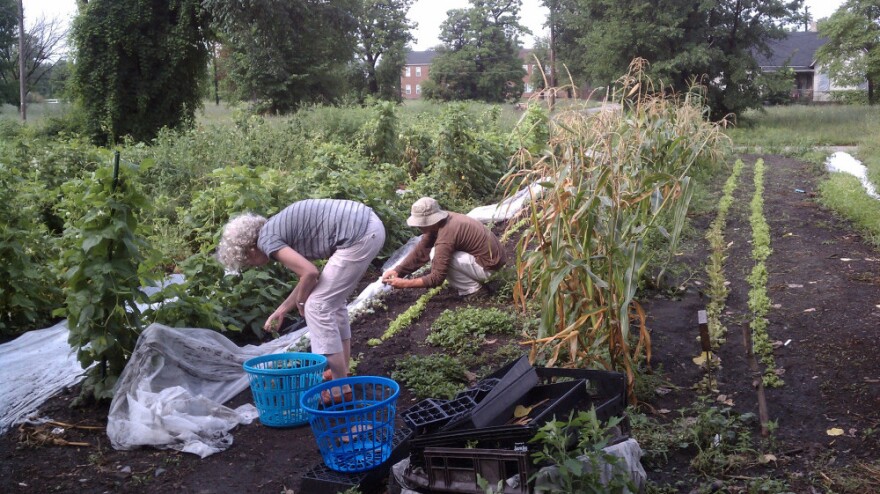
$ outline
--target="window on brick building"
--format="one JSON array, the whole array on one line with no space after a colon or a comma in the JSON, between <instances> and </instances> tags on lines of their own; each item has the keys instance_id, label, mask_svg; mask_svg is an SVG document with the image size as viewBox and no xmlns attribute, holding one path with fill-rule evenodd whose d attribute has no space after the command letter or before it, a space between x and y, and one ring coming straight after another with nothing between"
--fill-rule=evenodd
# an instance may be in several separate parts
<instances>
[{"instance_id":1,"label":"window on brick building","mask_svg":"<svg viewBox=\"0 0 880 494\"><path fill-rule=\"evenodd\" d=\"M419 95L421 94L421 87L420 85L416 85L416 94Z\"/></svg>"},{"instance_id":2,"label":"window on brick building","mask_svg":"<svg viewBox=\"0 0 880 494\"><path fill-rule=\"evenodd\" d=\"M421 77L422 73L422 68L420 67L416 67L415 73L417 77Z\"/></svg>"},{"instance_id":3,"label":"window on brick building","mask_svg":"<svg viewBox=\"0 0 880 494\"><path fill-rule=\"evenodd\" d=\"M408 96L409 95L411 94L411 85L407 84L405 87L405 92Z\"/></svg>"},{"instance_id":4,"label":"window on brick building","mask_svg":"<svg viewBox=\"0 0 880 494\"><path fill-rule=\"evenodd\" d=\"M528 73L529 71L529 66L527 65L522 65L523 70Z\"/></svg>"},{"instance_id":5,"label":"window on brick building","mask_svg":"<svg viewBox=\"0 0 880 494\"><path fill-rule=\"evenodd\" d=\"M407 66L405 69L405 76L407 77L411 77L411 67Z\"/></svg>"}]
</instances>

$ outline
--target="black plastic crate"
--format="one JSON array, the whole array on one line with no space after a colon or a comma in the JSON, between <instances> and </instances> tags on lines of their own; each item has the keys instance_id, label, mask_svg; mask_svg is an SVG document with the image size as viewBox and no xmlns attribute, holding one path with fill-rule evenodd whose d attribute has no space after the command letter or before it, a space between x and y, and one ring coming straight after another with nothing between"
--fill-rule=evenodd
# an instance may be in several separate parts
<instances>
[{"instance_id":1,"label":"black plastic crate","mask_svg":"<svg viewBox=\"0 0 880 494\"><path fill-rule=\"evenodd\" d=\"M586 386L590 399L585 409L595 407L598 420L604 423L614 416L623 417L627 404L626 380L623 373L590 369L555 368L541 367L535 367L537 374L542 383L563 382L567 380L578 380L582 379L586 381Z\"/></svg>"},{"instance_id":2,"label":"black plastic crate","mask_svg":"<svg viewBox=\"0 0 880 494\"><path fill-rule=\"evenodd\" d=\"M411 452L410 458L413 463L419 465L424 464L424 450L428 447L444 447L463 448L474 447L486 449L529 449L528 442L536 433L538 428L554 418L561 420L567 419L571 411L588 405L589 400L585 380L577 380L536 386L514 403L487 422L486 428L444 431L432 434L414 437L410 442ZM511 423L517 405L531 407L547 399L547 401L539 406L535 406L527 416L531 420L526 424Z\"/></svg>"},{"instance_id":3,"label":"black plastic crate","mask_svg":"<svg viewBox=\"0 0 880 494\"><path fill-rule=\"evenodd\" d=\"M484 478L494 490L500 482L503 488L495 492L507 494L529 493L531 488L529 481L531 472L531 463L528 452L501 450L445 448L428 448L425 452L425 469L429 492L444 492L482 494L484 491L479 487L478 476ZM513 477L519 481L513 486L507 485L506 480ZM413 479L417 484L419 479Z\"/></svg>"},{"instance_id":4,"label":"black plastic crate","mask_svg":"<svg viewBox=\"0 0 880 494\"><path fill-rule=\"evenodd\" d=\"M475 429L485 427L497 416L512 408L531 389L538 384L539 380L535 370L529 362L527 356L523 356L518 359L506 365L487 378L498 379L498 383L491 390L473 409L442 427L443 430Z\"/></svg>"},{"instance_id":5,"label":"black plastic crate","mask_svg":"<svg viewBox=\"0 0 880 494\"><path fill-rule=\"evenodd\" d=\"M477 404L484 398L500 383L500 379L494 378L485 378L472 387L457 394L455 398L459 398L465 396L470 396Z\"/></svg>"},{"instance_id":6,"label":"black plastic crate","mask_svg":"<svg viewBox=\"0 0 880 494\"><path fill-rule=\"evenodd\" d=\"M476 403L472 397L465 395L449 401L445 400L425 399L403 412L402 419L416 434L423 434L435 431L445 424L474 408Z\"/></svg>"},{"instance_id":7,"label":"black plastic crate","mask_svg":"<svg viewBox=\"0 0 880 494\"><path fill-rule=\"evenodd\" d=\"M343 473L332 470L323 463L316 465L302 475L300 491L308 493L324 493L331 494L345 491L356 486L362 494L378 493L382 487L392 466L408 456L410 440L413 436L413 431L406 427L400 427L395 433L392 444L392 452L389 458L379 466L365 472L353 473Z\"/></svg>"}]
</instances>

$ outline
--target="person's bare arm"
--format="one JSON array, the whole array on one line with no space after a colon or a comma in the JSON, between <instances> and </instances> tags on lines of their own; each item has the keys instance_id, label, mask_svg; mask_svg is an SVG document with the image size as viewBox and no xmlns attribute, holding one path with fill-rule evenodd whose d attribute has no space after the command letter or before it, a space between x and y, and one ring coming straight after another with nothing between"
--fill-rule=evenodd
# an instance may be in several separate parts
<instances>
[{"instance_id":1,"label":"person's bare arm","mask_svg":"<svg viewBox=\"0 0 880 494\"><path fill-rule=\"evenodd\" d=\"M284 247L273 254L274 258L296 274L299 280L297 284L290 294L267 320L263 328L269 331L277 331L285 315L295 308L303 316L304 306L306 301L317 283L319 272L315 265L290 247Z\"/></svg>"}]
</instances>

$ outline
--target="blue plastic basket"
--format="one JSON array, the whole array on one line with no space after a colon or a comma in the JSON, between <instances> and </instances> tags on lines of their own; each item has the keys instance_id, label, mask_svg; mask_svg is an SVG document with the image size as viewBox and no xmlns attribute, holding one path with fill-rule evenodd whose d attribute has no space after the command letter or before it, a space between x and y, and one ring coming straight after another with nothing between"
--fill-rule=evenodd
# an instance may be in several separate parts
<instances>
[{"instance_id":1,"label":"blue plastic basket","mask_svg":"<svg viewBox=\"0 0 880 494\"><path fill-rule=\"evenodd\" d=\"M332 470L349 473L363 472L379 466L390 457L393 447L396 402L399 394L399 385L394 381L385 377L361 376L328 381L311 388L302 395L302 408L311 414L310 421L312 430L325 463ZM351 395L343 394L340 402L324 406L322 395L323 391L339 393L345 385L351 388Z\"/></svg>"},{"instance_id":2,"label":"blue plastic basket","mask_svg":"<svg viewBox=\"0 0 880 494\"><path fill-rule=\"evenodd\" d=\"M291 427L306 424L310 415L300 407L302 393L324 380L322 374L327 363L326 356L308 353L282 353L261 356L247 360L242 366L248 375L255 405L259 412L260 421L265 425L275 427Z\"/></svg>"}]
</instances>

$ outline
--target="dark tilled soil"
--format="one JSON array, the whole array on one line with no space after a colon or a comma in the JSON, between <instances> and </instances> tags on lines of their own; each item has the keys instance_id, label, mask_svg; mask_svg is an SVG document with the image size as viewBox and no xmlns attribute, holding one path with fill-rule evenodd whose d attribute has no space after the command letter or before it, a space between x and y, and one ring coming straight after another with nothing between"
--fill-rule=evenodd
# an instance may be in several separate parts
<instances>
[{"instance_id":1,"label":"dark tilled soil","mask_svg":"<svg viewBox=\"0 0 880 494\"><path fill-rule=\"evenodd\" d=\"M766 163L765 214L770 224L773 253L768 261L769 293L773 306L768 318L770 339L784 343L775 352L777 367L784 370L785 387L766 390L770 418L778 424L771 450L777 460L732 473L729 482L769 476L787 481L793 492L841 492L845 490L838 472L880 459L876 430L880 421L880 362L876 356L880 323L880 253L867 246L851 227L817 205L814 196L817 171L813 165L777 156L762 156ZM112 450L103 431L69 428L62 437L67 441L88 443L84 446L38 444L34 436L25 437L15 428L0 438L0 491L5 492L300 492L300 476L321 460L309 428L275 429L256 424L236 428L231 449L204 459L192 455L146 448L128 452ZM691 360L700 353L696 313L708 303L700 291L706 286L703 268L706 252L701 233L713 218L697 217L692 220L698 232L696 246L683 255L686 271L676 275L684 289L673 296L646 293L643 298L653 339L653 364L659 375L670 382L673 392L650 399L645 408L662 421L672 421L680 408L695 404L697 393L692 386L701 379L701 371ZM747 278L752 268L748 208L753 190L751 165L759 156L743 156L746 165L724 235L731 245L725 273L731 284L726 313L727 343L718 351L723 367L717 372L718 388L738 412L757 412L756 397L741 335L749 320ZM360 355L359 374L389 375L399 357L436 351L423 343L430 324L443 310L463 304L447 290L432 299L422 317L406 332L377 347L367 347L366 340L380 336L393 318L412 304L425 290L395 291L384 299L384 306L358 320L354 326L353 355ZM68 424L102 426L106 423L107 406L72 409L68 405L79 390L73 388L46 402L40 414ZM649 480L677 485L680 492L688 492L703 481L688 471L688 452L671 452L668 463L648 468ZM410 392L402 392L398 411L415 402ZM251 399L248 389L231 401L234 407ZM828 436L827 429L843 428L844 436ZM505 342L485 347L488 355Z\"/></svg>"}]
</instances>

